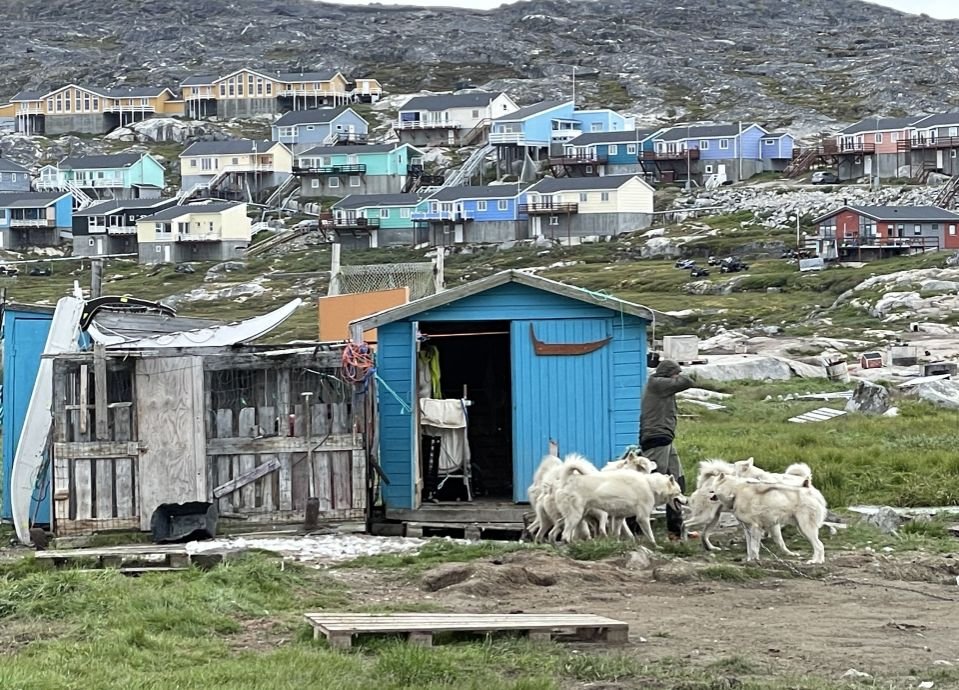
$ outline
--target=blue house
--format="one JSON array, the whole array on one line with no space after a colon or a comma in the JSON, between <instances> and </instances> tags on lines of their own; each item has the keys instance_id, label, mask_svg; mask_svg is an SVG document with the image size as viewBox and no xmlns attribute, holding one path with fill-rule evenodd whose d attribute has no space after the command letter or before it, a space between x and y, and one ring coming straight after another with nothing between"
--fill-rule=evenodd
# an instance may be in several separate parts
<instances>
[{"instance_id":1,"label":"blue house","mask_svg":"<svg viewBox=\"0 0 959 690\"><path fill-rule=\"evenodd\" d=\"M417 229L416 238L418 242L427 241L432 245L440 246L466 242L484 242L497 243L525 238L526 219L519 214L519 200L524 185L516 184L484 186L453 186L440 189L421 202L411 216Z\"/></svg>"},{"instance_id":2,"label":"blue house","mask_svg":"<svg viewBox=\"0 0 959 690\"><path fill-rule=\"evenodd\" d=\"M551 438L557 440L561 453L578 452L600 464L622 453L626 446L637 443L641 396L646 379L647 324L656 316L645 307L519 271L504 271L350 323L354 341L370 328L377 328L377 365L381 466L389 483L381 487L388 520L427 520L445 507L421 505L424 483L432 480L421 461L417 366L420 352L431 346L438 355L442 398L468 398L468 437L472 451L472 494L515 504L528 502L527 489ZM486 505L492 522L521 521L522 508ZM461 479L452 479L445 485L448 491L459 491ZM472 507L482 513L483 502Z\"/></svg>"},{"instance_id":3,"label":"blue house","mask_svg":"<svg viewBox=\"0 0 959 690\"><path fill-rule=\"evenodd\" d=\"M2 327L3 335L3 419L2 508L0 518L11 520L10 481L14 458L45 345L52 321L54 307L8 304L3 311ZM36 523L49 523L51 493L49 473L46 482L39 487L31 514L36 516Z\"/></svg>"},{"instance_id":4,"label":"blue house","mask_svg":"<svg viewBox=\"0 0 959 690\"><path fill-rule=\"evenodd\" d=\"M285 144L292 149L294 153L299 153L309 148L321 145L328 146L343 144L365 144L368 136L368 122L350 107L328 108L330 107L288 112L273 123L271 140Z\"/></svg>"},{"instance_id":5,"label":"blue house","mask_svg":"<svg viewBox=\"0 0 959 690\"><path fill-rule=\"evenodd\" d=\"M0 194L0 249L14 250L35 246L55 246L72 235L72 223L73 199L70 193L9 192Z\"/></svg>"},{"instance_id":6,"label":"blue house","mask_svg":"<svg viewBox=\"0 0 959 690\"><path fill-rule=\"evenodd\" d=\"M689 178L699 184L705 184L711 177L717 184L743 180L769 169L775 169L773 159L764 160L762 143L763 139L773 139L767 131L756 123L740 123L733 124L705 125L682 125L663 130L655 135L652 150L644 151L641 158L646 173L664 182ZM775 145L769 145L768 154L779 153ZM787 151L791 159L791 136ZM779 169L783 169L789 160L785 160Z\"/></svg>"},{"instance_id":7,"label":"blue house","mask_svg":"<svg viewBox=\"0 0 959 690\"><path fill-rule=\"evenodd\" d=\"M763 162L764 170L781 172L787 167L793 158L795 139L791 134L784 132L774 132L762 136L760 147L760 157Z\"/></svg>"},{"instance_id":8,"label":"blue house","mask_svg":"<svg viewBox=\"0 0 959 690\"><path fill-rule=\"evenodd\" d=\"M31 178L27 169L6 158L0 157L0 192L8 192L31 191Z\"/></svg>"},{"instance_id":9,"label":"blue house","mask_svg":"<svg viewBox=\"0 0 959 690\"><path fill-rule=\"evenodd\" d=\"M550 157L550 165L553 169L554 176L560 177L562 172L568 177L582 176L639 173L644 172L640 163L640 152L652 149L652 143L656 130L645 130L634 129L625 131L605 131L584 133L566 143L562 155Z\"/></svg>"},{"instance_id":10,"label":"blue house","mask_svg":"<svg viewBox=\"0 0 959 690\"><path fill-rule=\"evenodd\" d=\"M296 157L293 171L300 181L300 198L307 198L344 197L350 195L391 194L410 191L423 176L423 152L409 144L370 144L358 145L317 146L304 151Z\"/></svg>"}]
</instances>

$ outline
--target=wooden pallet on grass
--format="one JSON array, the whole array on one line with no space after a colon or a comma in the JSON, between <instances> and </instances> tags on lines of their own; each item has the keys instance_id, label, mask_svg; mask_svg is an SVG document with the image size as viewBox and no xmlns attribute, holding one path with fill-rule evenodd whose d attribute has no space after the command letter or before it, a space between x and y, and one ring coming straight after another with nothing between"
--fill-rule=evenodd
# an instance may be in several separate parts
<instances>
[{"instance_id":1,"label":"wooden pallet on grass","mask_svg":"<svg viewBox=\"0 0 959 690\"><path fill-rule=\"evenodd\" d=\"M405 634L410 643L432 647L434 632L464 632L485 633L509 631L525 633L530 640L549 641L555 635L570 635L582 640L597 640L613 643L625 643L628 639L628 623L590 614L499 614L413 613L378 614L348 613L306 613L305 617L313 627L315 640L324 635L332 648L351 648L353 636L363 634Z\"/></svg>"},{"instance_id":2,"label":"wooden pallet on grass","mask_svg":"<svg viewBox=\"0 0 959 690\"><path fill-rule=\"evenodd\" d=\"M134 545L110 547L66 549L39 551L35 554L37 559L49 560L59 567L71 561L94 560L99 568L120 568L132 574L142 574L143 569L154 569L159 572L174 569L187 569L191 564L208 565L222 560L223 555L214 553L190 554L182 543L167 545ZM140 564L141 568L122 568L123 564L133 562Z\"/></svg>"}]
</instances>

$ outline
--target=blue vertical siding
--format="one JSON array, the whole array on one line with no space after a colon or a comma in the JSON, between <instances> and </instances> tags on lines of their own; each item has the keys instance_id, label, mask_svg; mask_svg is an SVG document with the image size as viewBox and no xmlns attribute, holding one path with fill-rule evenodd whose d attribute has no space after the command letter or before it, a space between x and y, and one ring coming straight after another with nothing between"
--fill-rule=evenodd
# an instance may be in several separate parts
<instances>
[{"instance_id":1,"label":"blue vertical siding","mask_svg":"<svg viewBox=\"0 0 959 690\"><path fill-rule=\"evenodd\" d=\"M383 499L390 506L400 508L413 508L414 468L418 459L414 457L413 417L383 385L378 386L380 464L390 484L382 484ZM377 373L408 406L415 404L414 389L416 374L412 324L408 322L397 322L377 328Z\"/></svg>"},{"instance_id":2,"label":"blue vertical siding","mask_svg":"<svg viewBox=\"0 0 959 690\"><path fill-rule=\"evenodd\" d=\"M545 320L518 320L511 323L511 356L513 361L522 363L512 367L513 449L513 492L515 502L528 502L527 489L551 437L558 442L561 453L579 452L599 465L613 457L612 346L608 344L594 352L579 356L539 356L534 353L530 333L531 325L538 340L549 343L586 343L612 336L612 318L595 319Z\"/></svg>"},{"instance_id":3,"label":"blue vertical siding","mask_svg":"<svg viewBox=\"0 0 959 690\"><path fill-rule=\"evenodd\" d=\"M761 158L764 160L777 159L791 159L793 154L793 145L794 141L791 136L787 135L780 138L768 139L764 137L761 141ZM767 140L772 143L766 144Z\"/></svg>"},{"instance_id":4,"label":"blue vertical siding","mask_svg":"<svg viewBox=\"0 0 959 690\"><path fill-rule=\"evenodd\" d=\"M551 437L559 441L562 452L580 452L598 463L607 461L637 441L641 396L646 379L646 324L642 319L523 285L508 283L416 315L407 320L381 326L378 331L377 373L407 405L415 405L415 364L414 323L461 321L511 321L511 335L514 472L514 500L525 503L527 487ZM384 386L379 386L380 463L391 484L382 486L384 500L393 508L413 507L415 467L413 418ZM533 354L529 331L531 322L540 341L573 343L590 342L610 336L614 339L598 352L580 356L541 357Z\"/></svg>"},{"instance_id":5,"label":"blue vertical siding","mask_svg":"<svg viewBox=\"0 0 959 690\"><path fill-rule=\"evenodd\" d=\"M487 199L479 200L468 199L463 202L464 211L477 221L479 222L516 220L517 207L516 198L510 198L502 199L491 198ZM485 211L476 210L478 201L485 201L487 206ZM502 201L506 201L506 210L500 210L499 206Z\"/></svg>"},{"instance_id":6,"label":"blue vertical siding","mask_svg":"<svg viewBox=\"0 0 959 690\"><path fill-rule=\"evenodd\" d=\"M33 312L8 308L3 314L3 441L2 445L3 459L2 519L12 519L10 496L10 480L14 457L38 371L42 354L52 321L52 312ZM50 523L50 489L49 474L41 504L31 509L31 516L36 511L37 523Z\"/></svg>"},{"instance_id":7,"label":"blue vertical siding","mask_svg":"<svg viewBox=\"0 0 959 690\"><path fill-rule=\"evenodd\" d=\"M740 144L742 148L742 159L758 160L761 158L760 151L760 143L763 136L762 130L754 125L744 130L740 139ZM738 157L738 151L736 155Z\"/></svg>"},{"instance_id":8,"label":"blue vertical siding","mask_svg":"<svg viewBox=\"0 0 959 690\"><path fill-rule=\"evenodd\" d=\"M73 202L72 195L68 194L55 202L55 215L57 228L72 229L72 224Z\"/></svg>"}]
</instances>

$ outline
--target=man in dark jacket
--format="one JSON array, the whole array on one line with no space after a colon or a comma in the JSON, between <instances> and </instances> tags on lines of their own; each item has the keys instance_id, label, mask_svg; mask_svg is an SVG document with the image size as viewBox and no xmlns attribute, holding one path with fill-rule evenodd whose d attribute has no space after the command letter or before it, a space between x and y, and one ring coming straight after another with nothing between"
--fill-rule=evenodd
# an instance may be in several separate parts
<instances>
[{"instance_id":1,"label":"man in dark jacket","mask_svg":"<svg viewBox=\"0 0 959 690\"><path fill-rule=\"evenodd\" d=\"M682 374L682 370L676 362L664 359L658 365L652 377L648 380L642 400L640 427L640 444L643 455L656 463L658 471L674 476L685 493L684 471L679 456L673 444L677 422L677 407L675 395L694 386L694 380ZM667 503L666 512L667 531L671 540L681 539L683 532L683 515Z\"/></svg>"}]
</instances>

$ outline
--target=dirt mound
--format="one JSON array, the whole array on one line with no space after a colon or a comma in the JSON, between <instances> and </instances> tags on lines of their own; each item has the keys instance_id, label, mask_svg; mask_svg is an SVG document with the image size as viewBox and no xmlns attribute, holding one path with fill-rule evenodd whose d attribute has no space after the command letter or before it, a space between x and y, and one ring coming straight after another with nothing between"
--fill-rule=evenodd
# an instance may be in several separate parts
<instances>
[{"instance_id":1,"label":"dirt mound","mask_svg":"<svg viewBox=\"0 0 959 690\"><path fill-rule=\"evenodd\" d=\"M520 551L495 560L474 562L466 564L448 564L432 569L421 577L421 589L433 592L443 590L484 598L505 598L524 588L577 587L588 584L591 589L614 589L625 583L635 583L635 573L627 573L611 562L579 562L556 553L541 551Z\"/></svg>"}]
</instances>

